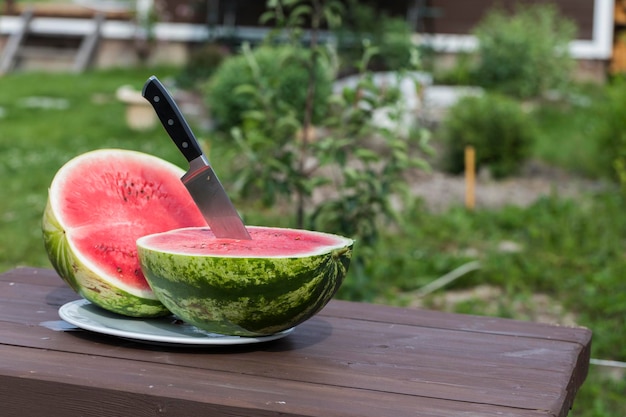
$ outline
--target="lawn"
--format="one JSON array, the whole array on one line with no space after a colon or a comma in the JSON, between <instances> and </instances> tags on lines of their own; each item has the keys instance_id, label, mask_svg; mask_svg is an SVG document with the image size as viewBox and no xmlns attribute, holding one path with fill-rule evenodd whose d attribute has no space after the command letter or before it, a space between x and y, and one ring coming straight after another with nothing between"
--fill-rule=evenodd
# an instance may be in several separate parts
<instances>
[{"instance_id":1,"label":"lawn","mask_svg":"<svg viewBox=\"0 0 626 417\"><path fill-rule=\"evenodd\" d=\"M40 74L11 75L0 78L0 152L2 156L0 164L0 179L4 196L0 201L0 212L2 216L2 236L0 240L0 269L4 270L22 264L37 266L49 266L41 242L40 219L47 197L47 189L56 171L72 157L93 149L113 147L142 151L162 157L180 166L185 166L186 162L161 128L146 132L131 131L125 124L125 107L114 96L118 87L128 84L140 89L147 78L154 73L165 79L172 73L171 69L142 69L132 71L112 71L91 73L84 76ZM219 170L219 158L215 160Z\"/></svg>"},{"instance_id":2,"label":"lawn","mask_svg":"<svg viewBox=\"0 0 626 417\"><path fill-rule=\"evenodd\" d=\"M349 275L340 297L412 306L420 288L461 265L478 260L482 267L420 301L428 308L439 308L439 297L447 292L487 285L501 290L496 300L470 299L451 307L456 311L475 314L493 314L527 320L536 318L535 296L539 294L564 307L561 315L572 315L576 322L594 330L593 357L626 362L626 220L624 195L616 189L583 196L575 201L552 196L544 198L527 208L513 207L468 211L461 207L453 207L442 213L428 212L418 200L403 214L404 226L384 234L375 250L382 260L370 269L368 282L351 283ZM47 188L59 167L73 156L98 148L113 147L137 150L157 155L183 167L187 164L160 127L144 132L131 131L124 122L124 105L115 98L115 90L126 83L139 88L150 75L155 74L163 80L177 73L175 68L142 68L130 70L93 71L80 76L65 74L12 74L0 78L0 188L4 191L0 203L0 272L21 265L50 267L41 239L40 222L47 197ZM599 119L590 118L584 105L565 107L543 105L536 113L540 128L540 139L535 147L535 157L591 176L597 171L593 161L594 145L588 141L585 128ZM603 368L594 365L570 416L626 416L626 377L607 379ZM290 219L272 210L260 211L253 205L236 202L249 223L289 226ZM226 185L230 175L227 155L233 153L216 145L211 147L210 156ZM513 242L517 250L503 250L503 242ZM211 143L209 134L201 133L207 144Z\"/></svg>"}]
</instances>

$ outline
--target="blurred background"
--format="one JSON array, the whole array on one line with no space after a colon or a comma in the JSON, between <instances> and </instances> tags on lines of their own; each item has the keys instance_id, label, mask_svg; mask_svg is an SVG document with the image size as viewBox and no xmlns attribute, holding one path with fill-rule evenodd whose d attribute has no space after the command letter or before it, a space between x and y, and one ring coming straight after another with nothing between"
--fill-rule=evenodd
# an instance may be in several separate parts
<instances>
[{"instance_id":1,"label":"blurred background","mask_svg":"<svg viewBox=\"0 0 626 417\"><path fill-rule=\"evenodd\" d=\"M151 107L139 94L148 76L157 75L171 90L247 224L310 228L357 238L353 266L337 297L345 299L590 327L594 333L591 371L570 416L626 416L626 116L626 0L481 0L335 1L105 0L45 1L3 0L0 9L0 272L20 266L50 267L41 236L41 217L46 204L48 187L57 170L72 157L96 148L126 148L154 154L185 168L186 163L158 123Z\"/></svg>"}]
</instances>

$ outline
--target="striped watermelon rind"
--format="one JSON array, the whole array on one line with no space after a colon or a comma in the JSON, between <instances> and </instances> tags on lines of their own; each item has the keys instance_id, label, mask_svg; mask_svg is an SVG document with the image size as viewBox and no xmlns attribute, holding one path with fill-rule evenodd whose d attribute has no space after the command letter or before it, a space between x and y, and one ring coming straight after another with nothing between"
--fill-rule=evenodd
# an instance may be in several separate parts
<instances>
[{"instance_id":1,"label":"striped watermelon rind","mask_svg":"<svg viewBox=\"0 0 626 417\"><path fill-rule=\"evenodd\" d=\"M170 311L183 320L201 329L219 334L245 336L260 336L273 334L293 327L312 317L326 305L340 287L347 273L352 254L353 240L344 237L316 232L299 230L300 235L322 235L332 238L333 243L311 252L297 255L247 256L235 256L215 254L187 254L179 249L170 249L167 244L153 245L151 235L136 240L142 270L156 296ZM257 230L294 231L294 229L287 229L247 226L253 238ZM174 235L179 231L170 231L163 234Z\"/></svg>"},{"instance_id":2,"label":"striped watermelon rind","mask_svg":"<svg viewBox=\"0 0 626 417\"><path fill-rule=\"evenodd\" d=\"M59 275L75 292L91 302L107 310L127 316L136 317L155 317L169 314L169 312L157 298L151 292L126 290L119 285L106 278L104 274L95 267L91 265L73 248L64 229L58 221L51 206L48 201L44 214L42 223L44 242L50 262Z\"/></svg>"}]
</instances>

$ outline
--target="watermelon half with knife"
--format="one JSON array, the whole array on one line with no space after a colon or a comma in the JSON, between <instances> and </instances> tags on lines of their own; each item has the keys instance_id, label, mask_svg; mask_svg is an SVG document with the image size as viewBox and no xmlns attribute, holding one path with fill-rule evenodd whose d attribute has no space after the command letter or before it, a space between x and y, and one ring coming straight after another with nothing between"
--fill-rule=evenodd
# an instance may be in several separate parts
<instances>
[{"instance_id":1,"label":"watermelon half with knife","mask_svg":"<svg viewBox=\"0 0 626 417\"><path fill-rule=\"evenodd\" d=\"M215 238L180 178L185 172L171 163L145 153L116 149L101 149L77 156L61 167L52 181L42 223L44 244L52 265L65 282L87 300L109 311L132 317L154 317L173 313L197 327L219 333L247 336L269 334L294 326L313 316L332 298L346 276L352 255L353 240L344 237L303 230L248 226L252 240Z\"/></svg>"}]
</instances>

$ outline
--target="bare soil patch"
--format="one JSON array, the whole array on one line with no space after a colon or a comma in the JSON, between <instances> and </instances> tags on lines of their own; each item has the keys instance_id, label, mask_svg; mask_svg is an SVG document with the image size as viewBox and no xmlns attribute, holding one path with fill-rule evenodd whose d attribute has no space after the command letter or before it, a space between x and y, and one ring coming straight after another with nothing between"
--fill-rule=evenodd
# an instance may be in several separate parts
<instances>
[{"instance_id":1,"label":"bare soil patch","mask_svg":"<svg viewBox=\"0 0 626 417\"><path fill-rule=\"evenodd\" d=\"M585 193L596 192L612 186L604 181L587 179L537 161L529 161L518 176L500 180L494 180L485 172L480 172L477 177L475 191L476 208L497 208L507 205L526 206L530 205L542 197L553 195L565 198L575 198ZM436 211L442 211L454 205L463 205L465 201L466 189L466 181L464 175L452 175L435 170L429 173L421 172L414 172L409 180L411 188L413 194L422 198L427 208Z\"/></svg>"}]
</instances>

